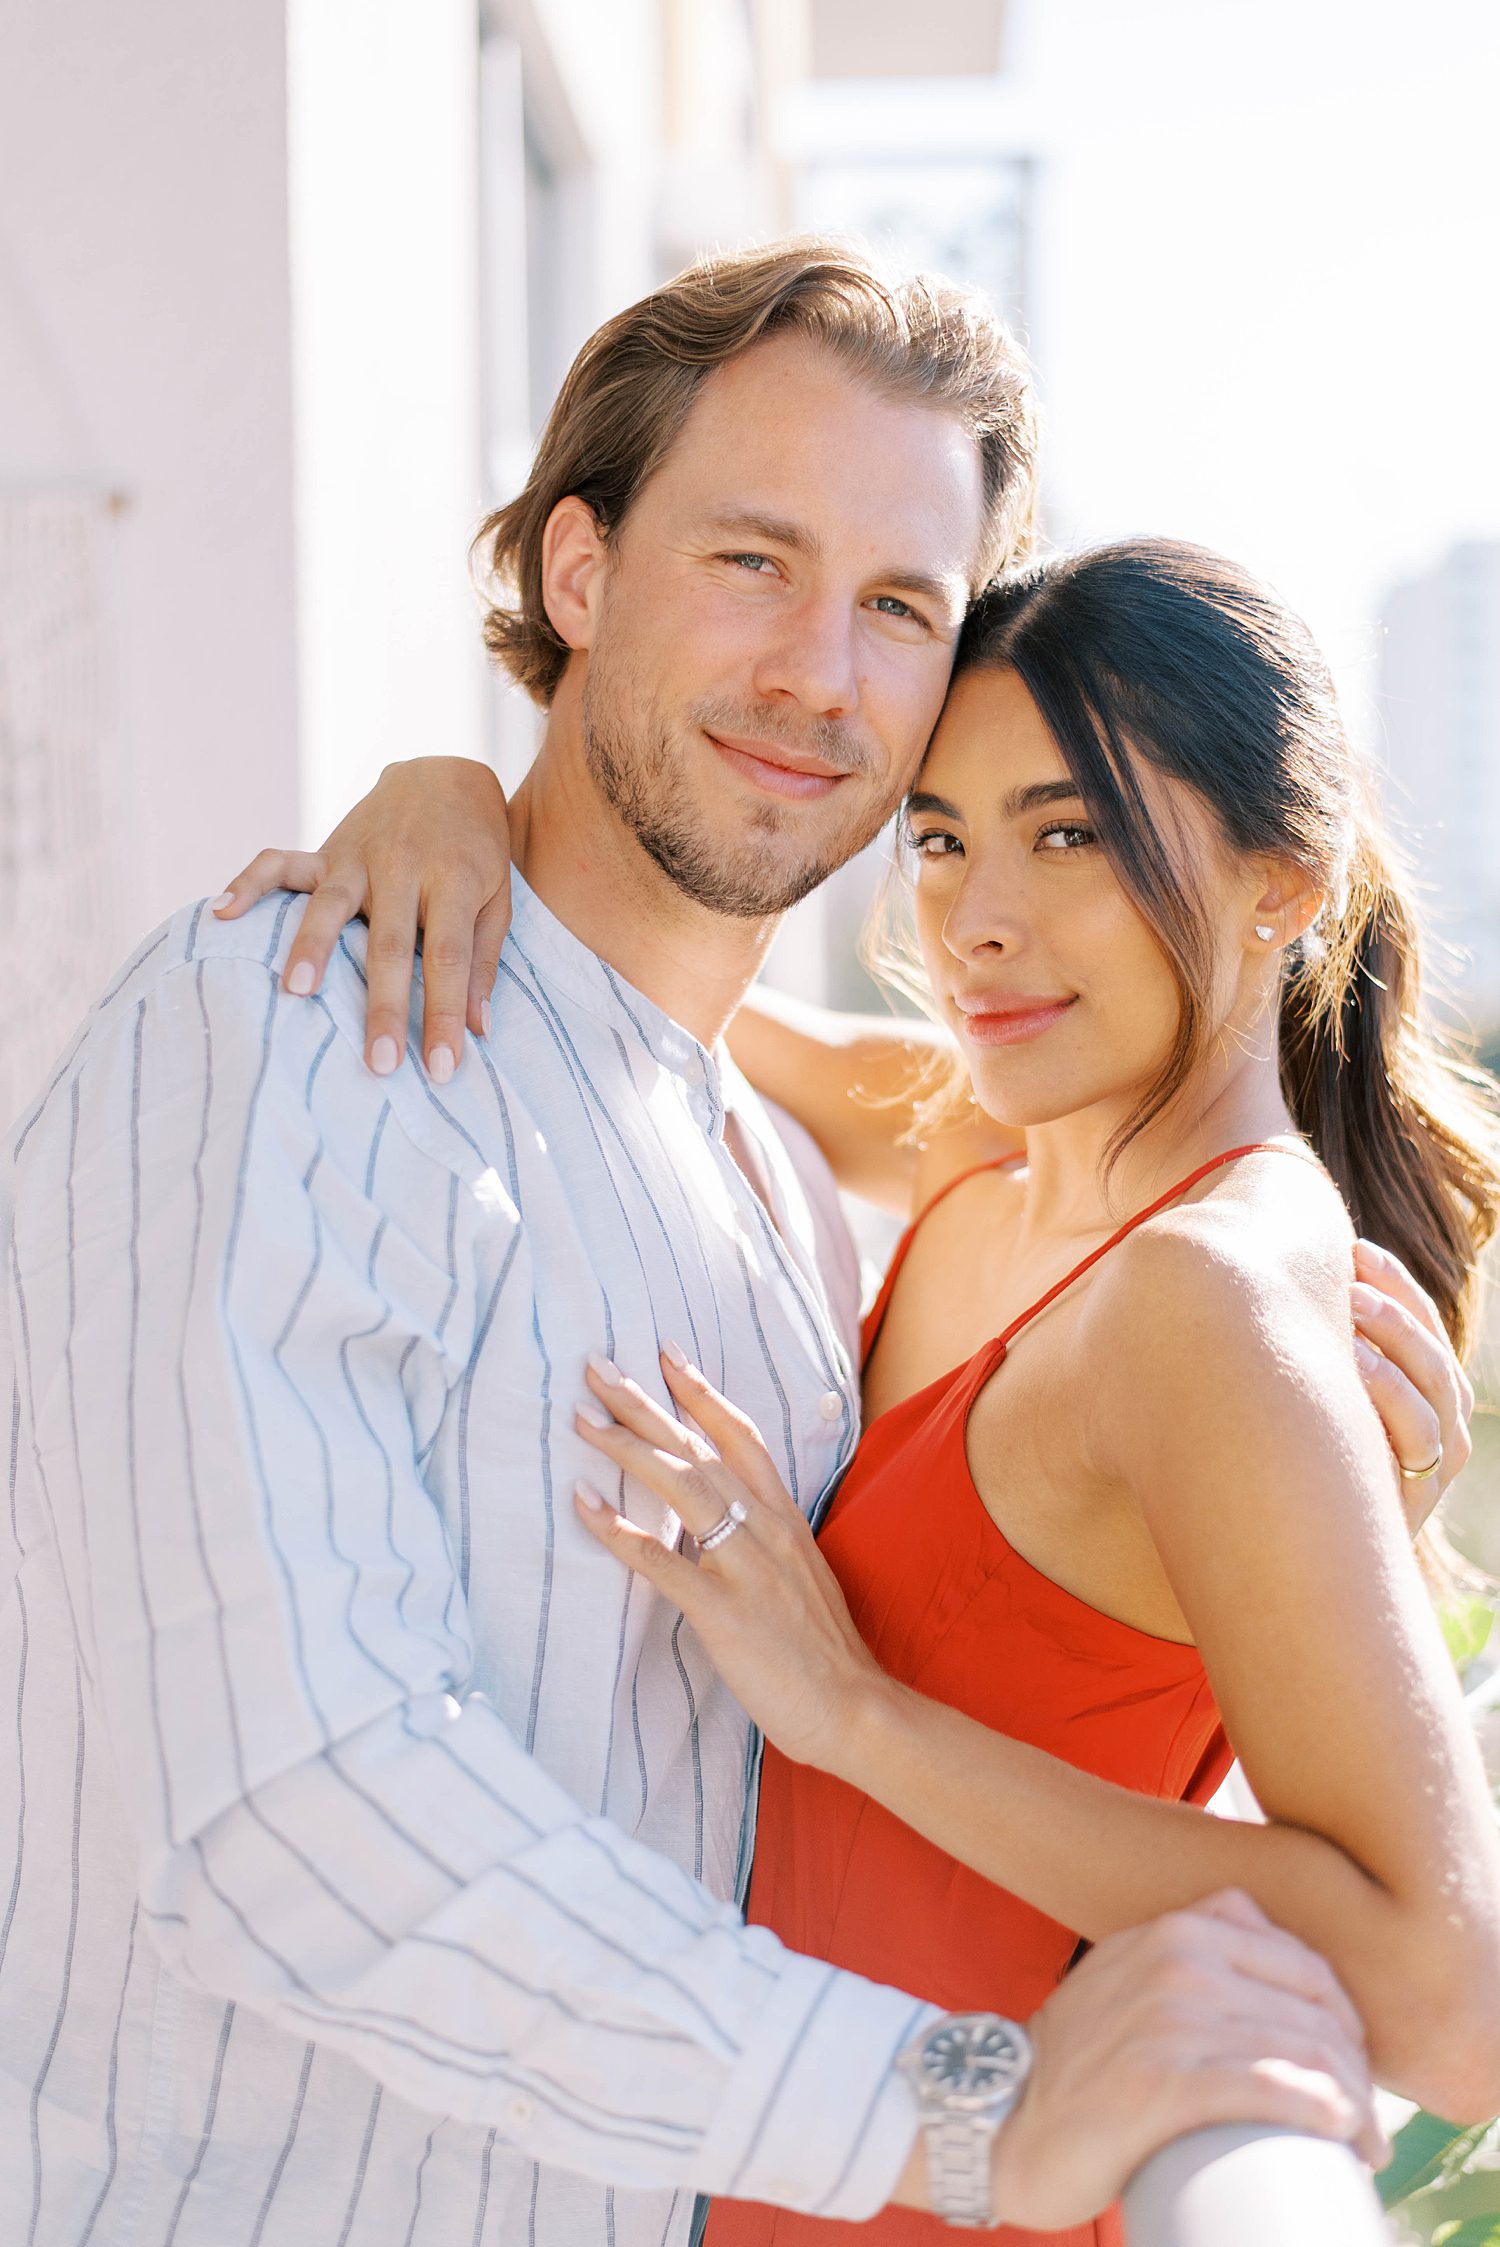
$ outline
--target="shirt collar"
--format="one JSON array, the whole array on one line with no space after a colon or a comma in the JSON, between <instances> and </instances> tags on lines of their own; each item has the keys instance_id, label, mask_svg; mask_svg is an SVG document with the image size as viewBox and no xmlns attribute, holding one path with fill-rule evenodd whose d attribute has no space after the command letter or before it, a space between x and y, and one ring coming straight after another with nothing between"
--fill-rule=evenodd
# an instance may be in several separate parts
<instances>
[{"instance_id":1,"label":"shirt collar","mask_svg":"<svg viewBox=\"0 0 1500 2247\"><path fill-rule=\"evenodd\" d=\"M537 974L613 1030L631 1026L657 1062L692 1085L708 1088L714 1109L723 1112L718 1060L699 1040L628 982L580 940L542 902L517 869L512 868L512 927L508 939Z\"/></svg>"}]
</instances>

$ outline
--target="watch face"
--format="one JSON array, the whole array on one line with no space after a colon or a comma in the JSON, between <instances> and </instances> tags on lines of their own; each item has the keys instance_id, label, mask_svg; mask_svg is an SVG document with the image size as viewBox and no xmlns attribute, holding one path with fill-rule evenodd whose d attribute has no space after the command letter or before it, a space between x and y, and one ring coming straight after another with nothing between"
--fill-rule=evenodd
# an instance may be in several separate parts
<instances>
[{"instance_id":1,"label":"watch face","mask_svg":"<svg viewBox=\"0 0 1500 2247\"><path fill-rule=\"evenodd\" d=\"M946 2098L982 2103L1005 2091L1024 2074L1030 2054L1024 2034L1013 2025L990 2015L957 2016L935 2025L922 2047L921 2074L926 2084Z\"/></svg>"}]
</instances>

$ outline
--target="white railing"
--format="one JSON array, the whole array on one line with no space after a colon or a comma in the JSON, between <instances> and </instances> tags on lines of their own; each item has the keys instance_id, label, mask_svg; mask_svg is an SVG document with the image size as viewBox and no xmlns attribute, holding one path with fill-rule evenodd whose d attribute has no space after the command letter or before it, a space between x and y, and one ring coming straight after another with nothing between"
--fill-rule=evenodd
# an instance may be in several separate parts
<instances>
[{"instance_id":1,"label":"white railing","mask_svg":"<svg viewBox=\"0 0 1500 2247\"><path fill-rule=\"evenodd\" d=\"M1349 2148L1332 2141L1258 2126L1222 2126L1192 2133L1163 2149L1142 2167L1125 2191L1123 2206L1128 2247L1390 2247L1390 2235L1368 2171Z\"/></svg>"}]
</instances>

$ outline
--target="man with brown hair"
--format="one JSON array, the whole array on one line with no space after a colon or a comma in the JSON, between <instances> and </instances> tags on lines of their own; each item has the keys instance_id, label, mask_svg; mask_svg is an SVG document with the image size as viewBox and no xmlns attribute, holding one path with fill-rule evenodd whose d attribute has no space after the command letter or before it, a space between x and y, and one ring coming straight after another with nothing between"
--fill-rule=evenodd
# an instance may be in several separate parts
<instances>
[{"instance_id":1,"label":"man with brown hair","mask_svg":"<svg viewBox=\"0 0 1500 2247\"><path fill-rule=\"evenodd\" d=\"M658 1346L678 1334L770 1433L786 1481L813 1514L852 1453L859 1409L852 1322L810 1152L785 1140L717 1044L786 907L880 828L909 783L941 704L964 607L1029 519L1034 434L1024 367L982 306L934 285L891 289L847 251L800 243L700 267L600 331L569 378L526 492L488 530L513 592L490 615L490 643L549 706L546 741L515 807L515 922L494 989L494 1035L460 1056L467 947L430 925L425 960L459 995L419 1062L398 1057L389 981L421 900L333 942L342 899L269 897L233 922L186 908L125 969L12 1144L15 1593L3 1625L18 1684L12 1777L20 1847L0 1944L0 2232L35 2247L451 2247L654 2247L686 2240L696 2193L730 2193L855 2220L891 2201L1049 2226L1087 2218L1156 2144L1211 2119L1278 2120L1371 2142L1357 2026L1322 1965L1235 1899L1101 1945L1034 2021L1035 2067L1008 2023L967 2031L979 2088L937 2117L931 2179L903 2052L933 2051L934 2008L788 1952L736 1913L753 1823L754 1738L687 1632L578 1530L567 1497L592 1455L573 1429L585 1353L605 1350L659 1395ZM633 1516L670 1538L677 1524L631 1493Z\"/></svg>"}]
</instances>

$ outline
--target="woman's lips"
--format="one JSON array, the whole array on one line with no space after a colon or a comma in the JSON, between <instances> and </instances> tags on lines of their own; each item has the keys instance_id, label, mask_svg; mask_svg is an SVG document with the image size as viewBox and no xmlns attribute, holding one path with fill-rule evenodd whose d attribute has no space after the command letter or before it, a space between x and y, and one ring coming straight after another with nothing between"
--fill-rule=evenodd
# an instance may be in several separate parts
<instances>
[{"instance_id":1,"label":"woman's lips","mask_svg":"<svg viewBox=\"0 0 1500 2247\"><path fill-rule=\"evenodd\" d=\"M962 1034L972 1043L988 1046L1007 1046L1029 1041L1041 1035L1055 1025L1077 1001L1070 998L975 1009L957 1002Z\"/></svg>"},{"instance_id":2,"label":"woman's lips","mask_svg":"<svg viewBox=\"0 0 1500 2247\"><path fill-rule=\"evenodd\" d=\"M780 751L774 743L731 742L705 730L705 738L730 766L763 790L782 797L803 800L827 796L847 775L828 766L809 769L798 762L786 761L793 753Z\"/></svg>"}]
</instances>

